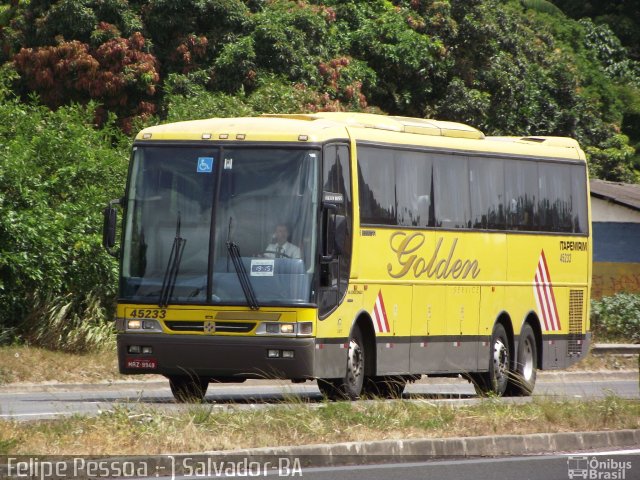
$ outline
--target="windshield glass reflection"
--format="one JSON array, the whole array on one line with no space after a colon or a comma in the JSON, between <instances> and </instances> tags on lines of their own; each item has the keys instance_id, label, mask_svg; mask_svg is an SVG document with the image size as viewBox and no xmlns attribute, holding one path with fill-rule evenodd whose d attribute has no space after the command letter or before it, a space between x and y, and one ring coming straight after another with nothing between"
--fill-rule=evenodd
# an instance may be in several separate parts
<instances>
[{"instance_id":1,"label":"windshield glass reflection","mask_svg":"<svg viewBox=\"0 0 640 480\"><path fill-rule=\"evenodd\" d=\"M147 303L192 303L247 304L249 299L240 271L246 270L245 279L260 305L306 303L311 302L316 231L314 214L317 210L317 168L320 152L289 149L215 149L161 146L135 148L127 204L121 285L121 296L125 299ZM230 250L229 243L234 244L237 255L235 265ZM210 227L215 217L215 229Z\"/></svg>"}]
</instances>

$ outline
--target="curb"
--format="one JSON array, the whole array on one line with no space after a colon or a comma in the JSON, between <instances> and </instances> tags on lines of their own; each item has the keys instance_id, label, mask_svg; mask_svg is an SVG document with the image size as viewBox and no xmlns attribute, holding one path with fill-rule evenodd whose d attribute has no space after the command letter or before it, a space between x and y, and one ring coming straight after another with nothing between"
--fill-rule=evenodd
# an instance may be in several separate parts
<instances>
[{"instance_id":1,"label":"curb","mask_svg":"<svg viewBox=\"0 0 640 480\"><path fill-rule=\"evenodd\" d=\"M608 450L636 447L640 444L640 429L611 431L546 433L522 435L513 435L403 440L393 440L281 447L274 447L229 451L212 451L200 453L173 455L177 458L214 457L218 460L245 458L251 459L281 457L298 458L303 466L312 467L320 467L390 462L395 463L409 462L447 457L489 457L573 453L606 448Z\"/></svg>"},{"instance_id":2,"label":"curb","mask_svg":"<svg viewBox=\"0 0 640 480\"><path fill-rule=\"evenodd\" d=\"M164 479L185 475L189 478L202 477L207 469L216 468L222 470L231 468L236 476L255 476L246 473L256 471L266 476L268 469L282 477L283 466L288 476L304 476L304 468L320 468L420 462L449 458L513 457L551 454L555 456L581 454L604 449L612 455L615 449L637 448L640 443L640 429L611 431L546 433L539 434L400 440L394 440L263 448L226 451L209 451L194 453L130 456L103 456L93 460L94 464L103 466L108 469L115 469L125 464L132 466L145 466L145 479L154 475L158 478L161 471ZM38 457L20 456L20 460L36 468L41 461ZM0 476L6 478L8 471L5 457L0 457ZM71 463L76 461L70 456L56 458L57 463ZM92 475L77 478L96 478Z\"/></svg>"}]
</instances>

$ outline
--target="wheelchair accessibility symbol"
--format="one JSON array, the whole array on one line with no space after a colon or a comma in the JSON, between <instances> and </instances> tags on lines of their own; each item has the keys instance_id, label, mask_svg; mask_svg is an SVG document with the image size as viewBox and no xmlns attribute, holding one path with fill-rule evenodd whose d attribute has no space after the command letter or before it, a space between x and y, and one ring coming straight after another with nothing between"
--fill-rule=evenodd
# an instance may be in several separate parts
<instances>
[{"instance_id":1,"label":"wheelchair accessibility symbol","mask_svg":"<svg viewBox=\"0 0 640 480\"><path fill-rule=\"evenodd\" d=\"M213 165L214 159L213 157L199 157L198 159L197 168L197 172L200 173L211 173L213 169Z\"/></svg>"}]
</instances>

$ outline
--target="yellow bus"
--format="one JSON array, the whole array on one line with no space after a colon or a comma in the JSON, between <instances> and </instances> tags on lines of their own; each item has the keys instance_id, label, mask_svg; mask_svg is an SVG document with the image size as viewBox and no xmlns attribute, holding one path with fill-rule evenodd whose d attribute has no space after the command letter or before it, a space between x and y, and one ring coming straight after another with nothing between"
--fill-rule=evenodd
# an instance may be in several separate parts
<instances>
[{"instance_id":1,"label":"yellow bus","mask_svg":"<svg viewBox=\"0 0 640 480\"><path fill-rule=\"evenodd\" d=\"M167 377L176 399L203 398L210 383L265 379L317 380L320 390L330 399L355 399L368 395L396 396L421 376L465 376L481 394L528 395L534 388L537 369L563 369L586 355L589 343L589 305L591 269L590 212L585 155L575 140L557 137L490 137L462 123L358 113L317 113L190 121L146 128L135 138L125 196L105 209L104 246L121 260L117 318L119 370L124 374L161 374ZM116 250L116 206L123 207L120 243Z\"/></svg>"}]
</instances>

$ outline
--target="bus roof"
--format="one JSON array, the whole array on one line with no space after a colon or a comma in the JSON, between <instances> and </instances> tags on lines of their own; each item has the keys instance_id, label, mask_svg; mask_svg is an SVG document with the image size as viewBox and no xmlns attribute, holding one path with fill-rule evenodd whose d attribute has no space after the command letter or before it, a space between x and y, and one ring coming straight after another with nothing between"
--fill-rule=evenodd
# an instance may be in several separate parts
<instances>
[{"instance_id":1,"label":"bus roof","mask_svg":"<svg viewBox=\"0 0 640 480\"><path fill-rule=\"evenodd\" d=\"M475 152L584 160L584 154L575 140L567 137L539 136L513 137L499 136L486 136L479 130L461 123L418 118L347 112L321 112L309 114L270 114L257 117L216 118L173 123L144 128L135 139L139 141L211 141L320 143L333 139L351 139L384 144L438 148L460 151L471 151Z\"/></svg>"}]
</instances>

